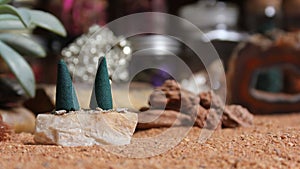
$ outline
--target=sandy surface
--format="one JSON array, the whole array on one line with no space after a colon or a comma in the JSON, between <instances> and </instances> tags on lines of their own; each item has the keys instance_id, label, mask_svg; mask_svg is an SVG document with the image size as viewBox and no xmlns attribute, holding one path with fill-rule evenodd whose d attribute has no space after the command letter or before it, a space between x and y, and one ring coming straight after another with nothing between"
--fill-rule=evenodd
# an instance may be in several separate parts
<instances>
[{"instance_id":1,"label":"sandy surface","mask_svg":"<svg viewBox=\"0 0 300 169\"><path fill-rule=\"evenodd\" d=\"M99 146L87 147L78 147L74 148L48 145L35 145L32 134L16 134L9 140L5 142L0 142L0 169L19 169L23 168L27 169L56 168L70 169L77 168L107 168L111 169L116 168L189 168L197 168L199 169L210 168L290 168L295 169L300 168L300 113L296 114L265 116L255 116L254 126L249 128L225 129L217 131L203 144L197 143L200 131L197 127L193 128L187 136L174 148L163 154L153 157L136 159L120 157L114 154L108 153ZM165 129L152 129L135 133L134 137L147 137L155 135Z\"/></svg>"}]
</instances>

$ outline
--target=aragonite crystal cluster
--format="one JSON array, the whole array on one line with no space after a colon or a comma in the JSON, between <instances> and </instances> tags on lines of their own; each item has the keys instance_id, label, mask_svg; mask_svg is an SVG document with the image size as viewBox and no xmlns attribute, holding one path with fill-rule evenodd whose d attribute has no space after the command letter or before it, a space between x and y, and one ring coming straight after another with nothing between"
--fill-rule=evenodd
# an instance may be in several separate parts
<instances>
[{"instance_id":1,"label":"aragonite crystal cluster","mask_svg":"<svg viewBox=\"0 0 300 169\"><path fill-rule=\"evenodd\" d=\"M138 118L136 113L132 113L124 109L112 109L112 102L111 89L109 81L106 63L106 60L103 56L100 60L98 69L96 75L92 98L91 99L91 109L87 110L81 109L79 105L75 90L73 86L70 74L64 61L60 61L58 65L58 72L56 100L56 111L51 114L38 114L36 122L36 130L34 139L37 143L44 144L54 144L64 146L80 146L103 145L123 145L130 144L131 139L136 127Z\"/></svg>"},{"instance_id":2,"label":"aragonite crystal cluster","mask_svg":"<svg viewBox=\"0 0 300 169\"><path fill-rule=\"evenodd\" d=\"M225 105L219 96L214 93L213 91L203 92L197 95L184 89L174 80L168 80L161 86L156 88L149 98L149 107L143 108L142 112L138 114L139 122L137 128L142 129L177 126L189 126L193 125L201 128L212 129L226 128L243 127L248 127L252 125L253 121L253 115L245 108L239 105ZM146 119L154 119L152 121Z\"/></svg>"}]
</instances>

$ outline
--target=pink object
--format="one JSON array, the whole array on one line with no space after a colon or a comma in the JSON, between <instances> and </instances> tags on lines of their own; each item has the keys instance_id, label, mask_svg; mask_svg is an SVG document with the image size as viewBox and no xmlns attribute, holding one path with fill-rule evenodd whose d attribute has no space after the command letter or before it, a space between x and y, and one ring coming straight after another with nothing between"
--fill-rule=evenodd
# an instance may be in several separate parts
<instances>
[{"instance_id":1,"label":"pink object","mask_svg":"<svg viewBox=\"0 0 300 169\"><path fill-rule=\"evenodd\" d=\"M68 10L69 12L72 7L74 0L64 0L63 5L63 11L67 12Z\"/></svg>"},{"instance_id":2,"label":"pink object","mask_svg":"<svg viewBox=\"0 0 300 169\"><path fill-rule=\"evenodd\" d=\"M89 1L83 0L62 0L61 3L62 3L62 7L61 18L63 23L67 29L69 34L75 36L83 33L87 31L90 26L94 24L104 25L106 23L106 19L107 15L106 12L107 4L108 4L107 0L87 0Z\"/></svg>"}]
</instances>

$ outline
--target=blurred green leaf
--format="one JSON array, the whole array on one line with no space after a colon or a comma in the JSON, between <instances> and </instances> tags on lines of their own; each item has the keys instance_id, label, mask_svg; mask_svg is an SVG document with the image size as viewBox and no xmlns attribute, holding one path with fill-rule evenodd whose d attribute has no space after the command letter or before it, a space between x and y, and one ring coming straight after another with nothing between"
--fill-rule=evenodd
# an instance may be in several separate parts
<instances>
[{"instance_id":1,"label":"blurred green leaf","mask_svg":"<svg viewBox=\"0 0 300 169\"><path fill-rule=\"evenodd\" d=\"M31 10L22 8L22 9L19 10L26 11L31 14L31 16L32 24L33 24L39 27L43 28L47 30L55 33L62 36L66 36L66 31L63 25L62 24L56 17L49 13L43 11L35 10Z\"/></svg>"},{"instance_id":2,"label":"blurred green leaf","mask_svg":"<svg viewBox=\"0 0 300 169\"><path fill-rule=\"evenodd\" d=\"M35 79L32 70L29 65L21 55L16 52L11 48L7 45L1 41L0 42L0 55L11 70L25 91L30 97L34 97L35 95Z\"/></svg>"},{"instance_id":3,"label":"blurred green leaf","mask_svg":"<svg viewBox=\"0 0 300 169\"><path fill-rule=\"evenodd\" d=\"M20 21L14 20L5 20L7 21L0 20L0 32L3 31L8 32L6 31L19 30L26 30L26 26L25 28L24 26Z\"/></svg>"},{"instance_id":4,"label":"blurred green leaf","mask_svg":"<svg viewBox=\"0 0 300 169\"><path fill-rule=\"evenodd\" d=\"M0 5L9 3L11 0L0 0Z\"/></svg>"},{"instance_id":5,"label":"blurred green leaf","mask_svg":"<svg viewBox=\"0 0 300 169\"><path fill-rule=\"evenodd\" d=\"M31 23L31 16L29 12L25 10L21 10L14 7L10 5L0 5L0 14L10 14L18 17L20 20L24 25L24 26L28 27Z\"/></svg>"},{"instance_id":6,"label":"blurred green leaf","mask_svg":"<svg viewBox=\"0 0 300 169\"><path fill-rule=\"evenodd\" d=\"M3 33L1 34L0 35L0 40L7 44L8 45L21 54L28 56L45 57L46 55L46 54L43 48L37 43L28 37L19 34Z\"/></svg>"},{"instance_id":7,"label":"blurred green leaf","mask_svg":"<svg viewBox=\"0 0 300 169\"><path fill-rule=\"evenodd\" d=\"M10 14L1 14L0 16L0 20L19 20L18 17L15 16Z\"/></svg>"},{"instance_id":8,"label":"blurred green leaf","mask_svg":"<svg viewBox=\"0 0 300 169\"><path fill-rule=\"evenodd\" d=\"M19 19L19 18L13 15L9 14L1 14L0 17L0 33L1 31L5 32L13 30L25 30L27 29Z\"/></svg>"}]
</instances>

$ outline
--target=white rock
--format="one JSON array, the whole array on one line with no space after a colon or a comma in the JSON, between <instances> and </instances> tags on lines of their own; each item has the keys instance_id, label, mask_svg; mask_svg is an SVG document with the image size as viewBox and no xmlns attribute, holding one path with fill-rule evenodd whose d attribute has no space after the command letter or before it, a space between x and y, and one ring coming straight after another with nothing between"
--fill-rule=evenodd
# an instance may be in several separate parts
<instances>
[{"instance_id":1,"label":"white rock","mask_svg":"<svg viewBox=\"0 0 300 169\"><path fill-rule=\"evenodd\" d=\"M131 138L135 130L137 123L138 119L137 114L125 111L119 112L112 110L107 111L97 110L79 110L81 111L70 112L62 115L46 114L38 114L36 122L36 129L34 138L35 142L42 144L54 144L64 146L80 146L103 145L123 145L130 144Z\"/></svg>"}]
</instances>

